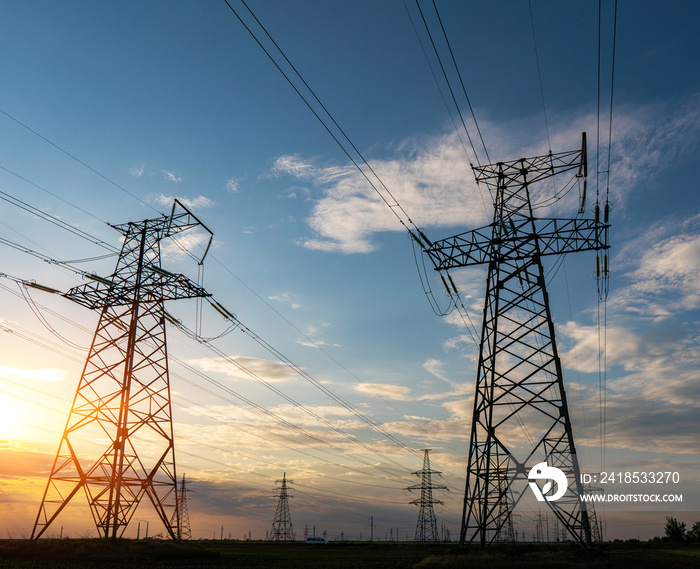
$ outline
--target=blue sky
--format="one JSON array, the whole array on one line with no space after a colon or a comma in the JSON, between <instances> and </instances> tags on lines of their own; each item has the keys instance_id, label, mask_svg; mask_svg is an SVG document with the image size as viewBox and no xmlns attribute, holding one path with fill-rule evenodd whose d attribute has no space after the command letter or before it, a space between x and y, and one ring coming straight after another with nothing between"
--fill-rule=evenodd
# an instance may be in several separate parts
<instances>
[{"instance_id":1,"label":"blue sky","mask_svg":"<svg viewBox=\"0 0 700 569\"><path fill-rule=\"evenodd\" d=\"M437 515L457 534L475 369L475 348L459 318L435 316L425 299L406 232L225 5L213 2L7 2L0 27L0 130L0 189L116 247L119 235L105 224L144 219L168 211L174 196L188 204L215 233L203 285L251 329L358 410L416 450L429 447L450 491ZM688 0L663 9L647 1L619 6L610 188L613 203L610 295L607 305L607 417L606 470L679 470L687 521L700 519L697 448L699 364L700 205L696 187L700 125L700 80L693 71L700 55L696 29L700 8ZM305 525L367 536L371 514L385 533L413 534L417 512L404 488L414 483L421 459L371 429L242 334L234 333L214 342L226 354L240 358L287 394L377 450L381 456L342 439L343 453L309 443L280 425L191 386L202 379L174 363L173 385L179 470L191 479L193 535L207 537L223 525L234 536L263 537L274 516L273 483L285 472L298 483L291 511L298 533ZM420 20L414 2L285 2L252 0L248 4L418 226L436 240L489 222L489 198L475 186L469 163L412 25ZM97 317L67 300L32 292L52 327L83 350L67 346L37 320L11 280L2 279L2 326L0 378L4 419L0 420L0 512L18 521L10 531L28 535ZM506 160L549 150L527 2L452 2L437 3L491 159ZM595 190L597 2L570 4L533 0L532 5L551 146L554 152L578 148L584 129L589 139L590 187ZM597 297L592 254L570 255L549 285L582 467L588 472L600 471ZM169 353L289 421L334 439L338 434L248 378L237 376L208 350L171 329ZM104 254L104 250L0 201L0 236L59 260L77 260ZM0 272L65 290L82 282L75 274L2 246ZM648 537L662 532L664 511L628 522L630 511L607 511L609 537ZM612 3L603 1L602 171L606 160ZM452 273L478 328L486 271L476 268ZM86 532L80 502L64 522L75 535ZM202 333L214 337L226 327L216 313L207 311ZM573 217L578 197L571 194L546 214ZM196 278L197 267L171 252L165 264ZM167 309L193 326L195 305L182 301ZM101 275L113 271L114 258L79 265ZM58 343L58 354L20 337L21 332ZM521 530L531 534L535 525L523 514ZM432 280L439 301L447 306L439 281ZM137 519L153 519L145 506Z\"/></svg>"}]
</instances>

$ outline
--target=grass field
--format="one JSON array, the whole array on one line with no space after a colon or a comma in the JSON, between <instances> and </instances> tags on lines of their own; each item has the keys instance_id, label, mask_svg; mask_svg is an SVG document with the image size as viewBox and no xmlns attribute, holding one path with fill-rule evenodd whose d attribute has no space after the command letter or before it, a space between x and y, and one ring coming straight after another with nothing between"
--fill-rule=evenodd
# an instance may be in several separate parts
<instances>
[{"instance_id":1,"label":"grass field","mask_svg":"<svg viewBox=\"0 0 700 569\"><path fill-rule=\"evenodd\" d=\"M42 540L38 542L19 540L0 541L0 569L167 569L221 569L225 568L248 569L389 569L398 568L435 569L508 569L527 568L538 569L598 567L602 568L649 569L700 568L700 545L655 543L614 543L600 545L590 556L573 544L525 544L497 545L483 551L475 549L462 553L452 544L431 545L387 543L332 543L328 545L307 545L303 543L237 542L222 541L175 543L166 541Z\"/></svg>"}]
</instances>

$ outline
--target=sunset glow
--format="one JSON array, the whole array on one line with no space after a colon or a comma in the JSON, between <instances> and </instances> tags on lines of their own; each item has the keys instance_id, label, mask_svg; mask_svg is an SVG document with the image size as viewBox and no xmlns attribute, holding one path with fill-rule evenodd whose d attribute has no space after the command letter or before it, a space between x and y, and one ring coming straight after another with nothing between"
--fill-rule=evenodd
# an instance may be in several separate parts
<instances>
[{"instance_id":1,"label":"sunset glow","mask_svg":"<svg viewBox=\"0 0 700 569\"><path fill-rule=\"evenodd\" d=\"M579 149L584 130L588 138L587 202L581 176L531 185L535 216L542 218L594 218L594 204L610 197L610 250L597 261L610 268L610 291L603 303L592 251L544 258L545 277L580 468L586 474L622 473L622 483L604 489L652 494L650 485L624 483L625 473L678 472L678 480L654 491L684 495L681 503L595 503L608 539L659 536L669 512L691 523L700 519L700 387L700 200L694 167L700 155L700 77L691 71L700 56L700 4L685 1L682 18L647 0L619 7L612 120L611 109L612 2L603 2L601 83L598 87L598 7L591 3L538 2L524 3L442 1L438 6L464 86L455 92L456 109L416 7L398 2L250 2L250 8L308 85L304 86L260 28L255 32L306 100L302 100L223 2L10 2L0 24L4 84L0 112L0 533L30 537L58 451L107 464L129 442L140 449L134 471L161 460L159 476L186 477L193 539L266 539L276 511L276 480L290 479L290 511L298 540L313 527L333 538L367 539L371 528L379 538L414 539L418 512L415 488L426 448L435 474L438 524L459 539L487 274L485 265L450 270L451 284L437 273L407 228L435 241L491 224L493 197L472 166ZM132 328L132 305L120 297L136 277L118 264L127 228L146 221L173 233L140 260L139 286L168 289L169 299ZM124 354L131 334L144 338L132 373L136 400L121 432L104 428L110 413L119 416L119 398L109 391L125 377ZM44 535L98 536L83 487ZM142 497L124 536L168 535L149 498ZM520 540L535 539L541 505L525 483L518 496ZM523 412L523 423L503 427L502 440L525 454L537 421ZM68 445L62 437L84 368L92 382L77 398L89 428L75 427ZM182 208L182 228L170 219L176 199ZM437 32L440 24L432 10L425 25ZM174 467L167 447L172 416ZM437 45L445 63L451 59L446 44ZM159 351L167 343L167 370ZM326 120L324 129L307 105Z\"/></svg>"}]
</instances>

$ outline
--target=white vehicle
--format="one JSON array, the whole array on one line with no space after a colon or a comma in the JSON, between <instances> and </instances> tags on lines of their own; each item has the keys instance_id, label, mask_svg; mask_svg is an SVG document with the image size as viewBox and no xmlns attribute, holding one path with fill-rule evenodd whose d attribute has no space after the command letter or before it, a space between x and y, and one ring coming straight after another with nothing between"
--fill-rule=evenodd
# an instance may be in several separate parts
<instances>
[{"instance_id":1,"label":"white vehicle","mask_svg":"<svg viewBox=\"0 0 700 569\"><path fill-rule=\"evenodd\" d=\"M329 542L323 537L307 537L306 539L306 543L309 544L328 544Z\"/></svg>"}]
</instances>

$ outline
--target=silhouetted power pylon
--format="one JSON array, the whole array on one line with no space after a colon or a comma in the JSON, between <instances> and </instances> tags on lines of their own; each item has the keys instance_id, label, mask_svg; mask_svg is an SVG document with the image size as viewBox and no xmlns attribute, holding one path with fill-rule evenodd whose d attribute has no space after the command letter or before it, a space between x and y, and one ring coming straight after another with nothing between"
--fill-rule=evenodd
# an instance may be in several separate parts
<instances>
[{"instance_id":1,"label":"silhouetted power pylon","mask_svg":"<svg viewBox=\"0 0 700 569\"><path fill-rule=\"evenodd\" d=\"M177 499L177 508L176 512L179 517L179 521L177 533L178 540L191 540L192 538L189 515L188 509L188 505L186 481L185 474L183 473ZM175 521L177 520L171 520L171 523Z\"/></svg>"},{"instance_id":2,"label":"silhouetted power pylon","mask_svg":"<svg viewBox=\"0 0 700 569\"><path fill-rule=\"evenodd\" d=\"M161 267L161 241L198 227L208 233L210 244L212 233L176 199L169 216L112 226L123 235L123 244L115 270L109 278L90 276L92 282L72 289L62 296L98 312L100 316L32 532L32 539L39 538L80 490L85 492L98 532L102 537L116 538L122 535L143 497L147 495L171 538L177 539L180 526L165 326L168 316L164 308L164 301L209 296L205 290L182 275L169 272Z\"/></svg>"},{"instance_id":3,"label":"silhouetted power pylon","mask_svg":"<svg viewBox=\"0 0 700 569\"><path fill-rule=\"evenodd\" d=\"M444 502L433 498L433 490L447 490L447 486L433 484L432 479L432 474L442 474L430 468L429 449L424 449L424 457L422 470L413 473L421 478L421 483L407 488L407 490L420 490L421 494L420 498L409 503L419 506L419 514L415 534L414 541L419 542L440 542L440 537L438 530L433 505L436 504L443 504Z\"/></svg>"},{"instance_id":4,"label":"silhouetted power pylon","mask_svg":"<svg viewBox=\"0 0 700 569\"><path fill-rule=\"evenodd\" d=\"M277 492L278 503L274 520L272 525L272 529L270 539L274 541L294 541L294 536L288 500L291 496L288 495L288 491L286 473L283 473L283 480L276 480L275 483L281 485L276 488ZM289 483L294 483L290 479Z\"/></svg>"},{"instance_id":5,"label":"silhouetted power pylon","mask_svg":"<svg viewBox=\"0 0 700 569\"><path fill-rule=\"evenodd\" d=\"M589 548L592 543L585 501L580 501L581 485L579 469L546 285L542 257L591 250L607 249L609 204L604 204L605 220L600 219L600 204L594 204L595 219L536 218L534 212L537 207L549 205L557 200L532 200L531 186L566 171L573 173L571 182L583 177L583 189L579 214L585 211L586 146L584 132L581 150L546 155L474 167L477 183L484 183L490 191L494 206L493 222L487 226L426 245L425 250L438 271L477 265L488 265L488 271L474 403L460 544L478 541L482 547L496 539L510 519L510 511L525 494L546 502L574 540ZM546 478L554 466L566 476L568 485L563 496L552 499L560 484L546 483L539 497L527 481L537 465L539 469L533 477ZM604 268L598 278L607 279L607 261ZM508 503L510 495L518 495L513 504ZM542 471L541 463L546 463L548 470Z\"/></svg>"},{"instance_id":6,"label":"silhouetted power pylon","mask_svg":"<svg viewBox=\"0 0 700 569\"><path fill-rule=\"evenodd\" d=\"M499 518L506 519L501 527L498 534L495 539L497 542L515 543L515 536L513 518L512 505L513 501L507 483L506 479L501 473L497 473L498 479L500 484L499 489Z\"/></svg>"},{"instance_id":7,"label":"silhouetted power pylon","mask_svg":"<svg viewBox=\"0 0 700 569\"><path fill-rule=\"evenodd\" d=\"M594 543L603 543L602 527L598 519L594 503L592 502L588 504L589 512L589 519L591 531L591 538ZM585 484L583 488L584 493L589 494L598 493L603 494L605 490L601 487L595 487L590 484Z\"/></svg>"}]
</instances>

